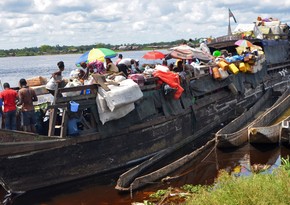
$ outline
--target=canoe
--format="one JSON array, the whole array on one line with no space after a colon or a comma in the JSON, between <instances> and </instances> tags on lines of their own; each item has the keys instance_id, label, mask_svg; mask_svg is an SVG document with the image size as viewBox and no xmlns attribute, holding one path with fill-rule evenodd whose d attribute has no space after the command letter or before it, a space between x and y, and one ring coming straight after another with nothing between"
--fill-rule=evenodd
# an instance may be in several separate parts
<instances>
[{"instance_id":1,"label":"canoe","mask_svg":"<svg viewBox=\"0 0 290 205\"><path fill-rule=\"evenodd\" d=\"M290 120L289 118L287 119L282 121L281 130L281 143L283 144L290 145Z\"/></svg>"},{"instance_id":2,"label":"canoe","mask_svg":"<svg viewBox=\"0 0 290 205\"><path fill-rule=\"evenodd\" d=\"M250 143L280 143L281 141L281 132L283 120L289 120L290 118L290 117L287 111L289 109L290 105L290 100L289 89L283 94L288 97L286 97L281 101L277 103L264 113L263 113L259 119L255 120L256 121L250 125L248 132L248 138Z\"/></svg>"},{"instance_id":3,"label":"canoe","mask_svg":"<svg viewBox=\"0 0 290 205\"><path fill-rule=\"evenodd\" d=\"M134 167L130 169L121 175L117 181L115 188L116 189L122 191L128 191L128 190L133 188L136 189L140 187L139 185L135 185L132 187L132 183L143 174L145 173L145 171L157 164L166 157L175 152L179 149L186 145L190 143L196 145L194 146L198 146L199 144L203 145L206 143L207 137L202 137L205 139L200 142L196 142L196 141L200 141L199 138L200 138L207 133L208 133L216 126L216 122L212 122L211 124L205 126L200 130L195 133L195 134L184 139L177 143L173 146L161 151L149 159ZM177 168L176 166L171 166L167 169L167 173L168 172L172 171ZM158 175L160 178L165 175L163 175L160 171ZM196 152L200 152L201 148L198 148L199 151ZM153 177L156 179L157 181L157 177ZM155 173L158 172L158 171L155 171Z\"/></svg>"},{"instance_id":4,"label":"canoe","mask_svg":"<svg viewBox=\"0 0 290 205\"><path fill-rule=\"evenodd\" d=\"M136 176L135 170L141 167L137 166L121 175L117 182L117 184L115 188L116 189L120 191L132 191L140 188L166 176L170 173L181 167L198 156L211 148L212 148L215 143L215 139L209 140L206 144L190 153L178 159L173 162L166 165L158 169L140 176Z\"/></svg>"},{"instance_id":5,"label":"canoe","mask_svg":"<svg viewBox=\"0 0 290 205\"><path fill-rule=\"evenodd\" d=\"M222 148L237 147L241 146L248 141L248 128L254 121L256 119L267 109L271 107L277 100L282 99L277 97L278 93L273 90L274 89L270 89L265 92L265 93L250 109L246 111L238 117L222 128L215 134L217 145L218 148ZM283 94L281 97L284 96Z\"/></svg>"}]
</instances>

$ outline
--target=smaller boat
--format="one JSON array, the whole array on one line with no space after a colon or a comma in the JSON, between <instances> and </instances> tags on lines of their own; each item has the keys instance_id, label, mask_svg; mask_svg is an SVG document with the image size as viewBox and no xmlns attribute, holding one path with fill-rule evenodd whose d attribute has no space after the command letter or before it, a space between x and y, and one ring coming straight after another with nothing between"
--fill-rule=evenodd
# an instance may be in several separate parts
<instances>
[{"instance_id":1,"label":"smaller boat","mask_svg":"<svg viewBox=\"0 0 290 205\"><path fill-rule=\"evenodd\" d=\"M281 124L281 143L290 145L290 118L287 119L282 121Z\"/></svg>"},{"instance_id":2,"label":"smaller boat","mask_svg":"<svg viewBox=\"0 0 290 205\"><path fill-rule=\"evenodd\" d=\"M150 182L155 181L163 177L167 174L177 169L195 156L200 154L202 152L211 144L216 140L212 139L208 141L207 137L203 137L203 140L197 140L208 133L213 130L215 126L214 121L208 125L205 126L194 134L182 140L174 145L155 154L154 156L132 168L122 174L117 181L115 188L120 191L124 191L133 190L137 189L149 183ZM194 143L197 147L192 153L184 156L177 160L173 159L165 165L157 166L157 169L155 165L159 165L161 161L172 154L178 150L183 148L187 144L191 144L189 143ZM148 172L153 166L154 171ZM207 141L207 143L204 142Z\"/></svg>"},{"instance_id":3,"label":"smaller boat","mask_svg":"<svg viewBox=\"0 0 290 205\"><path fill-rule=\"evenodd\" d=\"M255 120L266 110L276 103L276 102L281 100L286 94L281 95L279 96L279 92L276 92L272 89L268 89L258 101L248 110L219 130L215 135L217 146L219 148L224 148L237 147L241 146L248 141L248 129Z\"/></svg>"},{"instance_id":4,"label":"smaller boat","mask_svg":"<svg viewBox=\"0 0 290 205\"><path fill-rule=\"evenodd\" d=\"M250 143L280 143L281 141L281 132L283 120L287 120L287 122L290 118L289 113L290 102L290 98L289 91L283 94L288 96L283 99L283 100L277 103L273 106L269 110L262 114L260 118L256 120L255 121L249 128L248 131L248 139Z\"/></svg>"},{"instance_id":5,"label":"smaller boat","mask_svg":"<svg viewBox=\"0 0 290 205\"><path fill-rule=\"evenodd\" d=\"M164 166L149 173L144 173L143 175L137 176L137 174L136 170L143 171L144 168L142 164L135 167L122 174L118 180L115 189L119 190L120 191L131 191L135 190L164 177L181 167L206 151L210 152L212 148L215 143L215 139L209 140L206 144L190 153ZM154 157L144 163L149 163L153 160L154 162Z\"/></svg>"}]
</instances>

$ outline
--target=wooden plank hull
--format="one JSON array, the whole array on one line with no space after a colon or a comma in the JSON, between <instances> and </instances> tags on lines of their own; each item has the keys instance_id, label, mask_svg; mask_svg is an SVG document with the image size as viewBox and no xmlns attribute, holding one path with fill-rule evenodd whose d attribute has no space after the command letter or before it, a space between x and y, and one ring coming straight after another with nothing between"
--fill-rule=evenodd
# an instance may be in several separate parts
<instances>
[{"instance_id":1,"label":"wooden plank hull","mask_svg":"<svg viewBox=\"0 0 290 205\"><path fill-rule=\"evenodd\" d=\"M205 145L201 147L189 154L184 156L177 160L163 167L148 174L140 176L134 179L132 183L128 186L127 187L123 187L120 179L118 180L117 185L115 188L119 190L124 191L135 190L146 185L151 182L153 182L165 176L174 171L195 158L205 151L213 146L215 142L214 138L213 140L208 141ZM129 175L131 171L129 171L125 174Z\"/></svg>"},{"instance_id":2,"label":"wooden plank hull","mask_svg":"<svg viewBox=\"0 0 290 205\"><path fill-rule=\"evenodd\" d=\"M248 141L248 127L255 119L260 114L261 110L271 106L273 103L273 90L269 89L251 108L222 128L215 134L218 149L219 148L238 147L242 145Z\"/></svg>"},{"instance_id":3,"label":"wooden plank hull","mask_svg":"<svg viewBox=\"0 0 290 205\"><path fill-rule=\"evenodd\" d=\"M169 155L173 153L177 150L190 143L192 143L197 145L199 143L195 143L195 140L202 141L198 139L208 132L215 126L215 122L213 122L202 129L195 133L195 134L184 139L180 142L158 153L151 158L136 166L121 175L118 180L115 188L122 191L127 191L130 189L136 189L144 185L148 182L148 178L156 180L164 176L164 174L171 172L178 168L181 164L177 162L172 162L171 165L166 165L165 171L161 171L157 170L152 173L149 178L147 175L146 179L143 179L141 184L136 185L136 180L138 181L145 170L153 166ZM204 151L203 146L194 151L196 154ZM212 143L214 142L214 138L211 142ZM206 144L203 141L202 144ZM162 167L160 170L164 170ZM176 160L179 161L181 160Z\"/></svg>"},{"instance_id":4,"label":"wooden plank hull","mask_svg":"<svg viewBox=\"0 0 290 205\"><path fill-rule=\"evenodd\" d=\"M290 142L290 119L282 121L281 130L281 142L284 144L288 144L289 146Z\"/></svg>"},{"instance_id":5,"label":"wooden plank hull","mask_svg":"<svg viewBox=\"0 0 290 205\"><path fill-rule=\"evenodd\" d=\"M15 192L24 191L40 188L89 176L120 168L153 155L153 154L174 144L182 140L186 136L191 136L193 129L192 114L189 112L175 118L156 125L137 130L112 137L113 136L104 138L95 136L95 140L84 140L84 142L73 143L73 139L59 142L62 146L53 148L18 154L0 158L0 180L5 189Z\"/></svg>"},{"instance_id":6,"label":"wooden plank hull","mask_svg":"<svg viewBox=\"0 0 290 205\"><path fill-rule=\"evenodd\" d=\"M282 121L281 121L275 122L278 120L278 119L282 120L284 119L280 117L282 116L284 112L288 110L290 106L290 100L289 89L283 94L285 94L285 98L277 103L267 111L249 127L248 134L250 144L251 143L280 143L281 141L281 137ZM284 116L288 119L285 120L288 120L290 116Z\"/></svg>"}]
</instances>

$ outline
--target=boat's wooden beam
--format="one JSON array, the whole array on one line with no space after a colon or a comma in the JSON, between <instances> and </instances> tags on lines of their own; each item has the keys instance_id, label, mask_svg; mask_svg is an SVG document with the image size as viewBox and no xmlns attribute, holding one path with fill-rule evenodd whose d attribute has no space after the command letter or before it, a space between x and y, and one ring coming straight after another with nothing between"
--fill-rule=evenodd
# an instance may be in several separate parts
<instances>
[{"instance_id":1,"label":"boat's wooden beam","mask_svg":"<svg viewBox=\"0 0 290 205\"><path fill-rule=\"evenodd\" d=\"M84 100L93 99L91 98L95 99L96 97L96 95L94 94L88 94L86 95L80 95L76 96L64 97L59 98L56 100L56 104L59 103L67 102L71 101Z\"/></svg>"},{"instance_id":2,"label":"boat's wooden beam","mask_svg":"<svg viewBox=\"0 0 290 205\"><path fill-rule=\"evenodd\" d=\"M62 119L61 125L61 129L60 136L63 137L61 138L66 137L67 133L67 125L68 117L68 113L67 109L64 109Z\"/></svg>"}]
</instances>

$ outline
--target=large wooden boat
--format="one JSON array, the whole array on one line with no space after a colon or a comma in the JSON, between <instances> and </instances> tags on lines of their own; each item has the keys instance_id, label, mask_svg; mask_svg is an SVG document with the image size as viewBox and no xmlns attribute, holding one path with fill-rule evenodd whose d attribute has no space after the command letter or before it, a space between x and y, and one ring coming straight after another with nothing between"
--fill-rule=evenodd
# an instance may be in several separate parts
<instances>
[{"instance_id":1,"label":"large wooden boat","mask_svg":"<svg viewBox=\"0 0 290 205\"><path fill-rule=\"evenodd\" d=\"M283 114L289 109L290 105L290 92L286 92L285 94L286 96L281 102L277 103L266 112L250 126L248 132L249 142L252 143L280 143L281 141L281 132L283 120L287 120L290 118L288 114Z\"/></svg>"},{"instance_id":2,"label":"large wooden boat","mask_svg":"<svg viewBox=\"0 0 290 205\"><path fill-rule=\"evenodd\" d=\"M100 120L100 111L96 99L98 94L108 92L102 81L92 85L58 89L57 93L77 92L90 89L91 93L82 95L61 97L55 97L53 103L48 107L50 119L48 125L49 129L45 133L31 134L19 131L12 131L0 130L0 183L8 191L12 192L27 191L54 185L119 169L142 161L175 145L187 138L201 132L204 127L214 129L222 124L232 120L243 110L248 109L263 96L266 91L272 88L276 91L283 90L289 83L290 64L289 53L289 43L287 39L274 40L262 39L251 39L252 43L256 43L264 49L266 60L255 73L244 73L230 74L228 78L222 80L213 78L211 70L214 65L210 62L199 67L198 75L194 72L188 74L181 84L184 90L178 100L164 95L164 90L158 85L156 77L147 77L144 84L140 86L142 97L133 103L134 108L126 115L118 119L111 120L104 123ZM236 46L233 39L218 39L207 46L211 49L228 49L231 53ZM71 136L68 131L70 120L78 118L78 136ZM73 112L70 108L70 101L79 103L78 112ZM198 141L206 143L207 139L198 136ZM192 146L196 145L193 139ZM203 130L208 133L208 128ZM185 144L191 143L184 140Z\"/></svg>"},{"instance_id":3,"label":"large wooden boat","mask_svg":"<svg viewBox=\"0 0 290 205\"><path fill-rule=\"evenodd\" d=\"M275 102L278 98L278 95L271 89L269 89L251 108L222 128L215 134L217 145L218 148L237 147L242 145L247 142L248 142L248 128L251 127L255 120L259 119L263 113L265 111L271 107ZM280 99L284 97L285 97L285 93L279 98ZM288 95L288 91L286 94Z\"/></svg>"}]
</instances>

